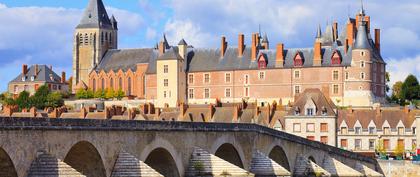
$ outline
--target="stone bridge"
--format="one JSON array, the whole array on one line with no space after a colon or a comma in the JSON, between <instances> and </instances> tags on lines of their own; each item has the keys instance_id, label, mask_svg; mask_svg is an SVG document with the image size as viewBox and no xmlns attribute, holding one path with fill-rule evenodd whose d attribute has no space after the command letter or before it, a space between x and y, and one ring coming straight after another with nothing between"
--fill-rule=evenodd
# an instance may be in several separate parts
<instances>
[{"instance_id":1,"label":"stone bridge","mask_svg":"<svg viewBox=\"0 0 420 177\"><path fill-rule=\"evenodd\" d=\"M98 177L121 176L167 176L171 177L186 176L316 176L381 176L382 171L376 160L354 153L254 124L236 124L180 122L137 121L70 119L21 118L0 118L0 176L79 176Z\"/></svg>"}]
</instances>

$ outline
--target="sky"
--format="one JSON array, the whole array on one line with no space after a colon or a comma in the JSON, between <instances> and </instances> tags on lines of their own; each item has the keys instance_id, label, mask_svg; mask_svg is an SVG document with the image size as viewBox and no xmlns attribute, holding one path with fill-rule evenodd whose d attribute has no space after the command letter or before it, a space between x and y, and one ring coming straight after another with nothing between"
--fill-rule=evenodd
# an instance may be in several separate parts
<instances>
[{"instance_id":1,"label":"sky","mask_svg":"<svg viewBox=\"0 0 420 177\"><path fill-rule=\"evenodd\" d=\"M245 43L250 43L250 34L258 31L261 25L261 32L267 34L272 48L276 43L283 42L286 48L301 47L312 47L318 25L325 29L326 25L336 20L339 24L339 31L350 16L354 17L361 7L360 0L208 0L103 0L109 15L114 15L119 23L119 48L134 48L153 47L160 39L165 32L170 44L176 45L183 37L190 46L219 48L221 35L226 36L229 45L236 47L239 33L245 33ZM84 8L88 5L88 0L0 0L0 91L6 91L8 82L16 77L21 71L22 64L43 64L52 65L54 70L58 73L65 71L71 76L72 58L72 37L75 29L81 18ZM391 84L397 81L402 80L410 73L420 77L420 1L416 0L364 0L363 4L367 14L371 16L372 28L381 28L381 50L391 76Z\"/></svg>"}]
</instances>

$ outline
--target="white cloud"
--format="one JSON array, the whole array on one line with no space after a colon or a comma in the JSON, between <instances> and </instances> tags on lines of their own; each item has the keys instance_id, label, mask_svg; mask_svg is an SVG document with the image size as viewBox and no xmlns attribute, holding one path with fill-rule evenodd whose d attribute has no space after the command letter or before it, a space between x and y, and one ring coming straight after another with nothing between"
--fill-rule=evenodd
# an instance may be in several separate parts
<instances>
[{"instance_id":1,"label":"white cloud","mask_svg":"<svg viewBox=\"0 0 420 177\"><path fill-rule=\"evenodd\" d=\"M193 24L191 21L187 20L184 21L180 20L169 20L165 26L165 30L167 35L167 39L168 39L171 45L176 45L181 39L185 39L186 41L189 45L200 46L206 46L207 43L212 43L216 38L216 37L206 33L202 31L200 26Z\"/></svg>"},{"instance_id":2,"label":"white cloud","mask_svg":"<svg viewBox=\"0 0 420 177\"><path fill-rule=\"evenodd\" d=\"M392 86L395 82L400 81L404 81L406 77L410 74L416 75L420 80L420 53L418 56L412 57L407 58L397 59L392 58L388 60L387 67L388 70L390 74L390 83Z\"/></svg>"},{"instance_id":3,"label":"white cloud","mask_svg":"<svg viewBox=\"0 0 420 177\"><path fill-rule=\"evenodd\" d=\"M0 3L0 9L8 7L4 4Z\"/></svg>"},{"instance_id":4,"label":"white cloud","mask_svg":"<svg viewBox=\"0 0 420 177\"><path fill-rule=\"evenodd\" d=\"M146 38L149 40L156 39L157 35L157 31L155 29L148 27L146 31Z\"/></svg>"},{"instance_id":5,"label":"white cloud","mask_svg":"<svg viewBox=\"0 0 420 177\"><path fill-rule=\"evenodd\" d=\"M126 37L131 37L129 36L133 35L138 32L140 27L144 26L144 21L143 17L136 13L116 8L111 7L107 7L109 17L110 15L110 18L113 13L118 23L120 34Z\"/></svg>"}]
</instances>

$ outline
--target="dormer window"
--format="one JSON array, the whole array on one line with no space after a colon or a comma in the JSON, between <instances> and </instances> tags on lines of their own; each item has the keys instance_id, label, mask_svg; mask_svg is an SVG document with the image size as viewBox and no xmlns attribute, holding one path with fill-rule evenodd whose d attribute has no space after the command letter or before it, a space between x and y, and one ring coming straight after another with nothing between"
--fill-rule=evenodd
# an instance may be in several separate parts
<instances>
[{"instance_id":1,"label":"dormer window","mask_svg":"<svg viewBox=\"0 0 420 177\"><path fill-rule=\"evenodd\" d=\"M267 67L267 63L265 58L263 54L261 54L258 60L258 67L259 69L263 69Z\"/></svg>"},{"instance_id":2,"label":"dormer window","mask_svg":"<svg viewBox=\"0 0 420 177\"><path fill-rule=\"evenodd\" d=\"M35 76L31 76L31 81L34 81L35 80Z\"/></svg>"},{"instance_id":3,"label":"dormer window","mask_svg":"<svg viewBox=\"0 0 420 177\"><path fill-rule=\"evenodd\" d=\"M308 108L306 109L307 113L307 116L313 116L314 114L314 109L312 108Z\"/></svg>"},{"instance_id":4,"label":"dormer window","mask_svg":"<svg viewBox=\"0 0 420 177\"><path fill-rule=\"evenodd\" d=\"M51 74L49 74L50 80L54 81L53 75Z\"/></svg>"},{"instance_id":5,"label":"dormer window","mask_svg":"<svg viewBox=\"0 0 420 177\"><path fill-rule=\"evenodd\" d=\"M299 107L295 107L294 113L296 114L294 115L299 115L300 113L300 108Z\"/></svg>"},{"instance_id":6,"label":"dormer window","mask_svg":"<svg viewBox=\"0 0 420 177\"><path fill-rule=\"evenodd\" d=\"M26 76L23 76L22 79L23 82L27 81L26 80Z\"/></svg>"},{"instance_id":7,"label":"dormer window","mask_svg":"<svg viewBox=\"0 0 420 177\"><path fill-rule=\"evenodd\" d=\"M340 55L339 55L338 51L335 51L332 56L331 59L332 66L333 65L340 65L342 60Z\"/></svg>"},{"instance_id":8,"label":"dormer window","mask_svg":"<svg viewBox=\"0 0 420 177\"><path fill-rule=\"evenodd\" d=\"M295 67L299 67L303 66L303 59L300 53L301 52L297 52L294 58L294 65Z\"/></svg>"},{"instance_id":9,"label":"dormer window","mask_svg":"<svg viewBox=\"0 0 420 177\"><path fill-rule=\"evenodd\" d=\"M316 115L317 109L316 111L316 106L314 102L311 98L308 98L304 107L306 117L307 116L312 116Z\"/></svg>"},{"instance_id":10,"label":"dormer window","mask_svg":"<svg viewBox=\"0 0 420 177\"><path fill-rule=\"evenodd\" d=\"M325 115L323 116L327 115L327 108L323 106L322 109L322 115Z\"/></svg>"},{"instance_id":11,"label":"dormer window","mask_svg":"<svg viewBox=\"0 0 420 177\"><path fill-rule=\"evenodd\" d=\"M361 134L361 127L355 127L355 134Z\"/></svg>"}]
</instances>

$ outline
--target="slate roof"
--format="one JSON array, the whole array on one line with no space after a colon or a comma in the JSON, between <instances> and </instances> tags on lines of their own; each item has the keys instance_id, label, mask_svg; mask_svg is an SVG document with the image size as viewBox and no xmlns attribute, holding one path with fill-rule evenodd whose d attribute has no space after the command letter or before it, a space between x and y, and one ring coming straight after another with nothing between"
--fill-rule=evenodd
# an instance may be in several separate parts
<instances>
[{"instance_id":1,"label":"slate roof","mask_svg":"<svg viewBox=\"0 0 420 177\"><path fill-rule=\"evenodd\" d=\"M348 110L338 110L338 125L342 125L341 124L344 120L349 128L353 128L357 121L359 121L363 129L368 129L370 121L373 121L377 129L382 129L382 125L387 121L391 128L396 128L400 120L406 128L410 128L415 120L416 114L420 113L420 110L412 110L408 113L404 112L404 110L394 109L384 109L379 112L376 110L372 110L363 109L359 110L354 110L351 112Z\"/></svg>"},{"instance_id":2,"label":"slate roof","mask_svg":"<svg viewBox=\"0 0 420 177\"><path fill-rule=\"evenodd\" d=\"M120 68L124 71L131 69L132 71L136 71L137 67L135 66L140 63L148 63L153 60L150 59L156 58L158 55L158 51L154 49L150 48L145 48L141 49L126 49L122 50L114 49L108 50L107 52L99 64L95 69L98 72L102 70L106 71L107 72L112 70L116 73Z\"/></svg>"},{"instance_id":3,"label":"slate roof","mask_svg":"<svg viewBox=\"0 0 420 177\"><path fill-rule=\"evenodd\" d=\"M23 73L20 73L16 78L9 82L17 83L30 82L32 82L31 79L32 76L35 76L34 81L35 82L41 82L54 83L61 82L61 77L58 75L47 66L45 65L38 65L38 73L35 73L35 65L32 65L28 70L27 74L25 75L26 79L25 81L22 81ZM52 78L51 80L50 74L52 74Z\"/></svg>"},{"instance_id":4,"label":"slate roof","mask_svg":"<svg viewBox=\"0 0 420 177\"><path fill-rule=\"evenodd\" d=\"M369 42L368 35L366 31L366 27L364 23L361 23L363 24L359 26L358 29L357 35L355 40L354 49L372 49L372 47L370 43Z\"/></svg>"},{"instance_id":5,"label":"slate roof","mask_svg":"<svg viewBox=\"0 0 420 177\"><path fill-rule=\"evenodd\" d=\"M306 104L308 100L312 100L314 103L316 107L316 116L321 116L323 108L326 108L327 112L326 116L334 116L336 115L334 109L335 111L336 107L331 100L324 95L319 89L305 89L305 91L298 97L293 106L293 109L288 110L288 115L291 116L295 116L295 108L298 107L301 111L300 115L304 115L303 112L305 105Z\"/></svg>"},{"instance_id":6,"label":"slate roof","mask_svg":"<svg viewBox=\"0 0 420 177\"><path fill-rule=\"evenodd\" d=\"M83 16L79 24L76 28L80 29L81 28L107 28L112 29L112 25L110 20L103 3L102 0L90 0L88 5L84 12Z\"/></svg>"}]
</instances>

